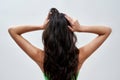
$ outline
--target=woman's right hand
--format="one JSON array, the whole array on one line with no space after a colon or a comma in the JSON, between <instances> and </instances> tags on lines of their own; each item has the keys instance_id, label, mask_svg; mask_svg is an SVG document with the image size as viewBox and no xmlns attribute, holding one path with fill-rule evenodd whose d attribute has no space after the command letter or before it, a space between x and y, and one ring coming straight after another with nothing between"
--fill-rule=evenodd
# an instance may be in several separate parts
<instances>
[{"instance_id":1,"label":"woman's right hand","mask_svg":"<svg viewBox=\"0 0 120 80\"><path fill-rule=\"evenodd\" d=\"M80 25L78 21L79 20L75 20L70 17L67 15L65 15L66 19L69 21L71 26L68 26L71 31L76 32L80 32Z\"/></svg>"},{"instance_id":2,"label":"woman's right hand","mask_svg":"<svg viewBox=\"0 0 120 80\"><path fill-rule=\"evenodd\" d=\"M46 17L44 22L41 26L42 29L44 30L46 27L49 21L49 17L48 19L49 15L48 13L47 17Z\"/></svg>"}]
</instances>

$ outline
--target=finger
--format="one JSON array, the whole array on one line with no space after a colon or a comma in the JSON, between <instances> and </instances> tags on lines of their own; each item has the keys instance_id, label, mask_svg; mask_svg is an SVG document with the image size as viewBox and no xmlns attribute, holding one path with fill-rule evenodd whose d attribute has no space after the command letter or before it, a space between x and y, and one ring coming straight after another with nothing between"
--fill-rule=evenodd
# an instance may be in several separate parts
<instances>
[{"instance_id":1,"label":"finger","mask_svg":"<svg viewBox=\"0 0 120 80\"><path fill-rule=\"evenodd\" d=\"M47 24L49 22L49 18L46 22Z\"/></svg>"},{"instance_id":2,"label":"finger","mask_svg":"<svg viewBox=\"0 0 120 80\"><path fill-rule=\"evenodd\" d=\"M70 26L67 27L72 31L74 31L72 27Z\"/></svg>"},{"instance_id":3,"label":"finger","mask_svg":"<svg viewBox=\"0 0 120 80\"><path fill-rule=\"evenodd\" d=\"M49 22L49 18L48 20L45 20L44 24L47 24Z\"/></svg>"},{"instance_id":4,"label":"finger","mask_svg":"<svg viewBox=\"0 0 120 80\"><path fill-rule=\"evenodd\" d=\"M45 20L45 22L43 24L43 28L46 28L48 24L49 20Z\"/></svg>"},{"instance_id":5,"label":"finger","mask_svg":"<svg viewBox=\"0 0 120 80\"><path fill-rule=\"evenodd\" d=\"M66 16L67 20L72 21L74 20L69 16L65 14L65 18Z\"/></svg>"},{"instance_id":6,"label":"finger","mask_svg":"<svg viewBox=\"0 0 120 80\"><path fill-rule=\"evenodd\" d=\"M49 16L48 14L45 20L48 20Z\"/></svg>"},{"instance_id":7,"label":"finger","mask_svg":"<svg viewBox=\"0 0 120 80\"><path fill-rule=\"evenodd\" d=\"M48 13L46 18L44 19L47 20L49 19L49 15L51 14Z\"/></svg>"},{"instance_id":8,"label":"finger","mask_svg":"<svg viewBox=\"0 0 120 80\"><path fill-rule=\"evenodd\" d=\"M65 18L69 21L72 26L73 23L73 19L67 15L65 13Z\"/></svg>"},{"instance_id":9,"label":"finger","mask_svg":"<svg viewBox=\"0 0 120 80\"><path fill-rule=\"evenodd\" d=\"M48 14L44 21L44 25L45 24L49 22L49 14Z\"/></svg>"}]
</instances>

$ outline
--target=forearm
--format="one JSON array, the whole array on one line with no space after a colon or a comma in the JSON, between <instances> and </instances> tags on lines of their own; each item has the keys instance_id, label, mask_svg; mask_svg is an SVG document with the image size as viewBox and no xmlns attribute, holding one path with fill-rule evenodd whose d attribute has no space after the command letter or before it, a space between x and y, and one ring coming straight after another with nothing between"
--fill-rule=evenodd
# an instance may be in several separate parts
<instances>
[{"instance_id":1,"label":"forearm","mask_svg":"<svg viewBox=\"0 0 120 80\"><path fill-rule=\"evenodd\" d=\"M79 32L85 32L92 33L100 35L102 35L106 34L107 35L111 33L111 28L110 27L100 26L85 26L81 25L79 29Z\"/></svg>"},{"instance_id":2,"label":"forearm","mask_svg":"<svg viewBox=\"0 0 120 80\"><path fill-rule=\"evenodd\" d=\"M32 31L38 30L42 30L43 29L42 26L31 26L27 25L25 26L18 26L9 28L9 32L12 31L16 32L15 33L20 35L21 34Z\"/></svg>"}]
</instances>

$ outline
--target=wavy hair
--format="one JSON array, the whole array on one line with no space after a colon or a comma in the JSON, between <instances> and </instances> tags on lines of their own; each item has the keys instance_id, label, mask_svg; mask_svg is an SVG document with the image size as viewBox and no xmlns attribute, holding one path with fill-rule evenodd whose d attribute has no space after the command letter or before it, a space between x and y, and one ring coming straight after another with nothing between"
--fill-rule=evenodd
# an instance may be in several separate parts
<instances>
[{"instance_id":1,"label":"wavy hair","mask_svg":"<svg viewBox=\"0 0 120 80\"><path fill-rule=\"evenodd\" d=\"M47 76L49 80L76 80L77 78L78 61L78 57L79 51L75 44L77 40L76 36L75 35L68 27L69 24L70 26L70 24L63 13L59 13L59 11L55 8L51 8L50 12L49 13L49 21L46 28L43 33L42 38L43 41L45 54L43 67L44 69L45 76Z\"/></svg>"}]
</instances>

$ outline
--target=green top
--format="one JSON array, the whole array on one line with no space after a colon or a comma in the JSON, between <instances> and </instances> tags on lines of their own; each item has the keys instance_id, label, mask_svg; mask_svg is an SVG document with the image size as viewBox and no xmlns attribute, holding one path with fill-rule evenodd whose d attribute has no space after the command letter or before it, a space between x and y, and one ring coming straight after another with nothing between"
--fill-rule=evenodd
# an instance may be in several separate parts
<instances>
[{"instance_id":1,"label":"green top","mask_svg":"<svg viewBox=\"0 0 120 80\"><path fill-rule=\"evenodd\" d=\"M44 73L44 76L45 80L49 80L47 76L46 77ZM77 79L78 77L79 72L77 75Z\"/></svg>"},{"instance_id":2,"label":"green top","mask_svg":"<svg viewBox=\"0 0 120 80\"><path fill-rule=\"evenodd\" d=\"M44 75L45 80L48 80L47 76Z\"/></svg>"}]
</instances>

